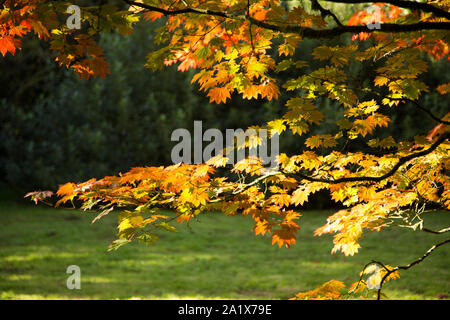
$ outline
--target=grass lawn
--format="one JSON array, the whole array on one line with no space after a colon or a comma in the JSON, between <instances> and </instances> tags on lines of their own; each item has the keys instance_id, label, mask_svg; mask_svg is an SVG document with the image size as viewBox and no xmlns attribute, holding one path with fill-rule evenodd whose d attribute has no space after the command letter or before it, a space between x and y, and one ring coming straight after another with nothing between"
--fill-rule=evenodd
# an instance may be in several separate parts
<instances>
[{"instance_id":1,"label":"grass lawn","mask_svg":"<svg viewBox=\"0 0 450 320\"><path fill-rule=\"evenodd\" d=\"M273 247L269 238L254 235L251 220L239 216L229 217L215 213L201 215L199 221L182 225L176 234L163 234L160 241L154 246L133 243L112 252L107 252L107 246L114 238L117 218L114 213L93 224L89 223L95 215L77 211L0 203L0 299L155 299L288 299L299 291L309 290L326 281L333 279L341 280L348 284L355 282L363 265L373 259L392 265L405 264L419 257L434 243L444 239L446 235L438 235L395 229L369 234L362 242L360 253L352 257L346 257L341 254L331 255L332 242L331 237L312 237L313 230L324 223L329 212L323 211L304 212L300 222L302 228L298 235L297 245L290 249ZM401 279L386 284L384 291L390 299L436 299L450 294L449 246L443 246L433 252L429 258L412 269L401 273ZM81 266L81 290L70 290L66 288L66 268L73 264ZM450 214L443 212L430 214L430 227L437 228L450 225Z\"/></svg>"}]
</instances>

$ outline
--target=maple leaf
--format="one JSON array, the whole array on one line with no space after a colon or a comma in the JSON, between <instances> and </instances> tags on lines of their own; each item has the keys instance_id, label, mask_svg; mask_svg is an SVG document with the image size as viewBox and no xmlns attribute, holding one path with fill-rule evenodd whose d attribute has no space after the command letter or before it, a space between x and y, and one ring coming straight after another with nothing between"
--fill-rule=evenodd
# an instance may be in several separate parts
<instances>
[{"instance_id":1,"label":"maple leaf","mask_svg":"<svg viewBox=\"0 0 450 320\"><path fill-rule=\"evenodd\" d=\"M275 194L271 196L271 198L272 202L281 206L289 206L291 202L291 198L288 194L284 193L278 193L280 194Z\"/></svg>"},{"instance_id":2,"label":"maple leaf","mask_svg":"<svg viewBox=\"0 0 450 320\"><path fill-rule=\"evenodd\" d=\"M317 148L321 147L326 148L333 147L337 145L337 142L334 137L328 134L323 134L325 135L317 135L307 138L306 142L304 143L310 148Z\"/></svg>"},{"instance_id":3,"label":"maple leaf","mask_svg":"<svg viewBox=\"0 0 450 320\"><path fill-rule=\"evenodd\" d=\"M0 54L1 52L4 57L9 51L13 56L15 54L16 50L16 45L19 43L13 37L9 36L2 36L4 37L0 37Z\"/></svg>"},{"instance_id":4,"label":"maple leaf","mask_svg":"<svg viewBox=\"0 0 450 320\"><path fill-rule=\"evenodd\" d=\"M77 187L76 184L72 183L69 182L61 186L60 187L57 192L57 195L62 196L72 195L75 191Z\"/></svg>"},{"instance_id":5,"label":"maple leaf","mask_svg":"<svg viewBox=\"0 0 450 320\"><path fill-rule=\"evenodd\" d=\"M270 234L273 224L268 221L264 220L259 220L255 222L254 230L256 235L265 235L268 231Z\"/></svg>"},{"instance_id":6,"label":"maple leaf","mask_svg":"<svg viewBox=\"0 0 450 320\"><path fill-rule=\"evenodd\" d=\"M144 13L144 19L148 21L149 20L150 20L154 21L163 17L163 14L159 12L149 11L145 12Z\"/></svg>"},{"instance_id":7,"label":"maple leaf","mask_svg":"<svg viewBox=\"0 0 450 320\"><path fill-rule=\"evenodd\" d=\"M389 78L382 76L377 76L374 81L375 85L378 86L382 86L386 85L389 81Z\"/></svg>"},{"instance_id":8,"label":"maple leaf","mask_svg":"<svg viewBox=\"0 0 450 320\"><path fill-rule=\"evenodd\" d=\"M438 86L436 89L441 95L443 95L450 92L450 83L446 83L448 84L443 84Z\"/></svg>"},{"instance_id":9,"label":"maple leaf","mask_svg":"<svg viewBox=\"0 0 450 320\"><path fill-rule=\"evenodd\" d=\"M281 228L283 229L279 229L272 232L272 244L273 244L277 243L280 248L284 245L289 248L292 245L296 243L295 231L294 231L289 228Z\"/></svg>"},{"instance_id":10,"label":"maple leaf","mask_svg":"<svg viewBox=\"0 0 450 320\"><path fill-rule=\"evenodd\" d=\"M308 190L303 187L301 187L294 191L294 192L291 199L291 202L296 205L303 205L308 199L308 197L310 193Z\"/></svg>"},{"instance_id":11,"label":"maple leaf","mask_svg":"<svg viewBox=\"0 0 450 320\"><path fill-rule=\"evenodd\" d=\"M208 95L209 98L210 96L210 102L214 102L218 104L223 103L221 102L226 103L226 100L231 97L230 92L227 87L217 87L209 90Z\"/></svg>"}]
</instances>

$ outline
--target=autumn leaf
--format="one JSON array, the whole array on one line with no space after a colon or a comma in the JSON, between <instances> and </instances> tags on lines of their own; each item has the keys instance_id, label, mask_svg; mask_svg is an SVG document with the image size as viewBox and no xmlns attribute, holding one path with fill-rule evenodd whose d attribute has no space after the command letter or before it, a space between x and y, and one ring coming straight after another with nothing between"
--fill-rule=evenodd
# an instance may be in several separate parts
<instances>
[{"instance_id":1,"label":"autumn leaf","mask_svg":"<svg viewBox=\"0 0 450 320\"><path fill-rule=\"evenodd\" d=\"M306 191L304 187L301 187L294 191L294 192L292 196L291 202L297 206L298 205L302 205L308 200L309 192L307 189Z\"/></svg>"},{"instance_id":2,"label":"autumn leaf","mask_svg":"<svg viewBox=\"0 0 450 320\"><path fill-rule=\"evenodd\" d=\"M214 102L218 104L223 103L221 102L226 103L226 100L231 97L230 92L226 87L217 87L209 90L208 95L209 98L210 96L210 102Z\"/></svg>"}]
</instances>

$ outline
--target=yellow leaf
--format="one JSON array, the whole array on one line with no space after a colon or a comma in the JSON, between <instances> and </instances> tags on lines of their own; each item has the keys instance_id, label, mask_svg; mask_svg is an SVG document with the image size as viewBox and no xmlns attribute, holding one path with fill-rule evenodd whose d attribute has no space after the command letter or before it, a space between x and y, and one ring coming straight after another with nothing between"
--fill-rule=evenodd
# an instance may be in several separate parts
<instances>
[{"instance_id":1,"label":"yellow leaf","mask_svg":"<svg viewBox=\"0 0 450 320\"><path fill-rule=\"evenodd\" d=\"M227 87L218 87L210 89L207 96L210 97L210 102L214 102L218 104L223 103L221 102L226 103L226 100L231 97L230 92Z\"/></svg>"},{"instance_id":2,"label":"yellow leaf","mask_svg":"<svg viewBox=\"0 0 450 320\"><path fill-rule=\"evenodd\" d=\"M304 189L304 187L301 187L294 191L294 192L291 199L291 202L296 205L303 205L308 199L309 193L310 193L309 191Z\"/></svg>"},{"instance_id":3,"label":"yellow leaf","mask_svg":"<svg viewBox=\"0 0 450 320\"><path fill-rule=\"evenodd\" d=\"M389 79L383 76L377 76L374 81L375 85L378 86L382 86L386 85L389 81Z\"/></svg>"}]
</instances>

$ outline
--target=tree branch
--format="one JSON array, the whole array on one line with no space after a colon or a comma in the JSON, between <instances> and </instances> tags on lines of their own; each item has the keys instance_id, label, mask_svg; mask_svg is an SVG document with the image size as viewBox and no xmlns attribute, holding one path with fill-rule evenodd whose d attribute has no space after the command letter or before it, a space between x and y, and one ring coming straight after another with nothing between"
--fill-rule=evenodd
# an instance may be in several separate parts
<instances>
[{"instance_id":1,"label":"tree branch","mask_svg":"<svg viewBox=\"0 0 450 320\"><path fill-rule=\"evenodd\" d=\"M390 274L399 270L407 270L412 267L420 263L426 258L437 248L447 243L450 243L450 239L448 239L434 245L425 252L425 254L420 257L407 265L402 266L398 266L388 271L387 272L383 277L380 283L380 287L378 290L377 296L377 300L380 300L382 287L384 282Z\"/></svg>"},{"instance_id":2,"label":"tree branch","mask_svg":"<svg viewBox=\"0 0 450 320\"><path fill-rule=\"evenodd\" d=\"M437 122L448 125L450 125L450 121L443 120L434 114L428 109L419 104L417 101L411 99L405 98L395 98L387 97L388 99L398 101L407 101L412 103L418 108L428 114L431 118Z\"/></svg>"},{"instance_id":3,"label":"tree branch","mask_svg":"<svg viewBox=\"0 0 450 320\"><path fill-rule=\"evenodd\" d=\"M381 25L381 29L370 29L365 26L338 26L334 28L318 30L307 27L303 27L296 25L276 25L259 20L253 18L245 15L241 15L206 9L194 8L188 8L169 10L149 5L128 0L122 0L130 5L142 8L147 10L161 13L167 16L192 13L194 14L207 15L229 19L245 21L249 21L253 24L259 27L270 30L285 33L295 33L307 38L332 38L347 33L357 33L364 32L369 33L376 32L391 33L408 32L428 30L450 30L450 22L422 22L410 24L397 24L385 23Z\"/></svg>"},{"instance_id":4,"label":"tree branch","mask_svg":"<svg viewBox=\"0 0 450 320\"><path fill-rule=\"evenodd\" d=\"M357 177L345 177L333 180L322 178L317 178L298 173L288 173L280 171L271 171L259 177L247 184L240 184L235 190L228 190L216 199L209 202L211 203L223 201L240 193L268 178L279 175L284 175L293 177L299 179L307 180L311 182L320 182L332 184L335 184L347 182L370 181L379 182L391 176L404 164L412 159L426 155L433 151L442 143L450 137L450 132L447 132L432 144L428 149L399 158L397 164L393 167L384 175L376 177L365 176ZM433 233L444 233L450 230L444 229L437 232Z\"/></svg>"},{"instance_id":5,"label":"tree branch","mask_svg":"<svg viewBox=\"0 0 450 320\"><path fill-rule=\"evenodd\" d=\"M447 243L450 243L450 238L434 245L430 248L429 248L425 254L416 260L412 262L407 265L403 266L398 266L397 269L402 270L406 270L418 264L424 260L426 258L437 248Z\"/></svg>"},{"instance_id":6,"label":"tree branch","mask_svg":"<svg viewBox=\"0 0 450 320\"><path fill-rule=\"evenodd\" d=\"M287 175L296 176L302 179L307 180L313 182L320 182L334 184L348 182L369 181L378 182L390 177L404 164L413 159L419 157L424 156L432 152L442 143L446 140L450 138L450 132L446 132L433 143L429 148L419 152L413 153L407 156L401 157L399 159L395 166L392 167L388 172L383 175L376 177L370 176L350 177L346 177L335 179L316 178L299 173L292 174L286 173Z\"/></svg>"},{"instance_id":7,"label":"tree branch","mask_svg":"<svg viewBox=\"0 0 450 320\"><path fill-rule=\"evenodd\" d=\"M436 116L429 110L420 105L417 101L412 100L408 99L408 101L412 102L414 104L420 109L428 114L431 118L437 122L448 125L450 125L450 121L446 121Z\"/></svg>"},{"instance_id":8,"label":"tree branch","mask_svg":"<svg viewBox=\"0 0 450 320\"><path fill-rule=\"evenodd\" d=\"M415 2L416 1L393 0L384 0L380 3L386 3L394 5L398 7L419 11L431 13L438 17L442 17L450 20L450 12L445 11L445 10L427 3ZM354 4L367 3L376 3L376 1L372 2L373 1L357 0L324 0L328 2L339 3Z\"/></svg>"},{"instance_id":9,"label":"tree branch","mask_svg":"<svg viewBox=\"0 0 450 320\"><path fill-rule=\"evenodd\" d=\"M450 232L450 227L446 228L445 228L438 230L434 230L426 228L422 228L421 230L425 232L436 234L442 234L448 232Z\"/></svg>"},{"instance_id":10,"label":"tree branch","mask_svg":"<svg viewBox=\"0 0 450 320\"><path fill-rule=\"evenodd\" d=\"M321 13L322 18L325 19L326 16L331 16L338 26L343 26L339 19L337 17L333 12L328 9L323 8L318 1L319 0L311 0L312 4L312 9L317 10L319 10Z\"/></svg>"}]
</instances>

